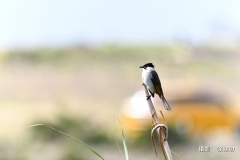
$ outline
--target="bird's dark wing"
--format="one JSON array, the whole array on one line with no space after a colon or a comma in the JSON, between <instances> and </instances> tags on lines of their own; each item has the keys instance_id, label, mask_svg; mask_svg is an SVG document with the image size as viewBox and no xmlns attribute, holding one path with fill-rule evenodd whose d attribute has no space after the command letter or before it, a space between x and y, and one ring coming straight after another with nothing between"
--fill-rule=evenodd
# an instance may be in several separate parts
<instances>
[{"instance_id":1,"label":"bird's dark wing","mask_svg":"<svg viewBox=\"0 0 240 160\"><path fill-rule=\"evenodd\" d=\"M157 94L158 94L161 98L163 94L161 85L160 80L156 71L151 71L152 78L151 79L154 86Z\"/></svg>"}]
</instances>

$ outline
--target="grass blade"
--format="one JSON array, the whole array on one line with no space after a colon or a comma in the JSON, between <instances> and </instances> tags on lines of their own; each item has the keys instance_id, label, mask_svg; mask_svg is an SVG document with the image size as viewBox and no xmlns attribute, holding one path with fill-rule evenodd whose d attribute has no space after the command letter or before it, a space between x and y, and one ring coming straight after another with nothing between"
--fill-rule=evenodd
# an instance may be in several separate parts
<instances>
[{"instance_id":1,"label":"grass blade","mask_svg":"<svg viewBox=\"0 0 240 160\"><path fill-rule=\"evenodd\" d=\"M129 156L126 142L124 134L121 123L119 118L115 115L115 117L118 121L120 125L122 133L122 138L124 150L125 154L126 160L130 160Z\"/></svg>"},{"instance_id":2,"label":"grass blade","mask_svg":"<svg viewBox=\"0 0 240 160\"><path fill-rule=\"evenodd\" d=\"M52 127L42 124L36 124L28 126L22 130L20 134L22 134L22 132L29 128L39 126L44 126L60 133L61 134L66 136L77 141L78 142L83 144L84 145L90 150L97 156L103 160L105 159L97 152L92 148L85 143L81 141L76 138L65 133Z\"/></svg>"}]
</instances>

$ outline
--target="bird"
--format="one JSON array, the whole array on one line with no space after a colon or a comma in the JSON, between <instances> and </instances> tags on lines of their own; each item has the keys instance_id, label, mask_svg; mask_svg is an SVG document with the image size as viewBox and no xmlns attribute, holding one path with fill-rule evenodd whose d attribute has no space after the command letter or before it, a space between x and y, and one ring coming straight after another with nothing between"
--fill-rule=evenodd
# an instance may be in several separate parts
<instances>
[{"instance_id":1,"label":"bird","mask_svg":"<svg viewBox=\"0 0 240 160\"><path fill-rule=\"evenodd\" d=\"M154 97L155 92L158 96L159 94L160 99L161 99L166 110L171 110L171 109L164 96L163 91L162 89L160 80L157 73L154 68L154 65L151 63L147 63L144 65L139 67L143 69L142 72L142 79L143 83L147 88L149 91L151 95L147 96L147 101L151 96Z\"/></svg>"}]
</instances>

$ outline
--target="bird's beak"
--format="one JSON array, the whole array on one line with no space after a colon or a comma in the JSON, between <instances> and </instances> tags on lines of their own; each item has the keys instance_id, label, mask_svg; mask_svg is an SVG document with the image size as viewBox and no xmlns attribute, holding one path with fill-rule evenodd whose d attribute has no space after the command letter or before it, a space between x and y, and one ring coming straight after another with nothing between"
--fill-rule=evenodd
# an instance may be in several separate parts
<instances>
[{"instance_id":1,"label":"bird's beak","mask_svg":"<svg viewBox=\"0 0 240 160\"><path fill-rule=\"evenodd\" d=\"M145 68L142 66L138 67L141 68Z\"/></svg>"}]
</instances>

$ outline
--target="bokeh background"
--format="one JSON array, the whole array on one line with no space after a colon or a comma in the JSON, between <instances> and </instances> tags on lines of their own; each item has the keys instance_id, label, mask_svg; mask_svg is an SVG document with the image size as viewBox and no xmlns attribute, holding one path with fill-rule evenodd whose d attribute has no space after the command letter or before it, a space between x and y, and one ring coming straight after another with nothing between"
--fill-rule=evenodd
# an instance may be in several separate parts
<instances>
[{"instance_id":1,"label":"bokeh background","mask_svg":"<svg viewBox=\"0 0 240 160\"><path fill-rule=\"evenodd\" d=\"M58 1L54 0L30 1L2 0L0 6L0 160L89 160L98 159L87 148L73 140L47 128L41 127L31 128L25 131L20 135L21 130L31 124L41 123L54 127L75 137L90 145L106 159L117 160L122 158L115 141L116 136L122 149L121 132L113 114L117 114L122 122L122 126L125 132L131 159L157 159L151 145L150 133L151 127L150 113L147 112L145 117L138 117L131 121L123 108L133 105L129 102L135 93L142 89L141 72L139 66L149 62L153 63L160 77L166 98L172 107L172 111L168 112L161 108L170 128L169 147L183 159L237 159L240 152L239 140L240 134L239 82L240 78L240 2L236 0L222 1L210 0L192 1L186 0L178 1L174 0L166 1L153 0L149 1L81 1ZM217 115L225 118L229 127L221 128L222 122L216 123L220 126L216 129L211 126L205 131L178 132L177 128L178 124L170 121L171 114L184 117L188 110L184 112L176 112L183 97L191 102L192 110L196 112L199 104L209 104L214 96L214 104L222 104L225 108L224 112ZM217 147L235 147L235 152L218 152ZM199 146L207 146L211 147L211 152L199 152ZM212 122L214 116L210 115L206 118L200 118L200 125L202 121ZM199 115L204 115L210 113L207 106L205 111ZM192 95L201 101L193 101ZM218 112L218 108L210 111ZM174 154L174 160L179 158ZM148 107L140 104L139 107ZM162 107L159 101L158 105Z\"/></svg>"}]
</instances>

